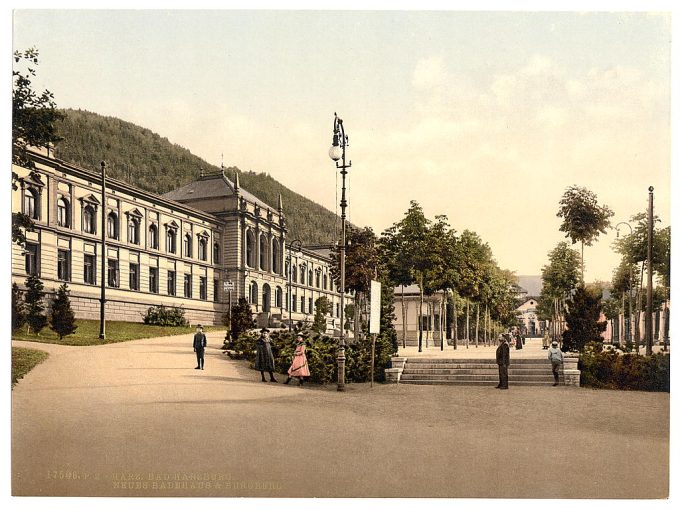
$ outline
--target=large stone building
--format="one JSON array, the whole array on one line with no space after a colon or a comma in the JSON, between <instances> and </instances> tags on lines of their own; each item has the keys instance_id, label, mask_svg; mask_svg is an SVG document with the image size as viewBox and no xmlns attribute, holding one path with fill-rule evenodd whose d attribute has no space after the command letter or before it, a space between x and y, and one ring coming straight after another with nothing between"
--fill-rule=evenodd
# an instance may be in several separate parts
<instances>
[{"instance_id":1,"label":"large stone building","mask_svg":"<svg viewBox=\"0 0 680 510\"><path fill-rule=\"evenodd\" d=\"M12 280L22 286L29 274L38 274L50 294L63 283L68 283L76 316L82 318L98 318L102 259L102 214L106 220L106 319L138 322L151 305L182 306L190 322L218 324L229 305L242 296L248 299L260 325L281 326L289 320L293 322L311 320L316 299L324 295L332 305L328 325L338 327L340 295L330 276L329 247L302 247L299 251L287 250L286 239L287 229L281 197L275 208L239 187L238 174L232 181L222 172L199 176L197 180L162 196L137 189L119 180L107 178L106 204L102 204L101 174L63 162L44 151L32 153L36 167L34 171L12 166L18 177L17 189L12 192L12 212L24 212L35 221L35 231L26 233L26 248L12 245Z\"/></svg>"}]
</instances>

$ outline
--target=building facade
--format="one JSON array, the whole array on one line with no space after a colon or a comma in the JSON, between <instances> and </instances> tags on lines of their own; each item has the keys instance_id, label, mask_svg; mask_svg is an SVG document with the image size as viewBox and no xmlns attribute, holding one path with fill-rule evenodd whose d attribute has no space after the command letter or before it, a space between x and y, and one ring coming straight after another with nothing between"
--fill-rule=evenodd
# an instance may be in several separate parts
<instances>
[{"instance_id":1,"label":"building facade","mask_svg":"<svg viewBox=\"0 0 680 510\"><path fill-rule=\"evenodd\" d=\"M26 248L12 245L12 280L21 287L30 273L40 277L49 295L63 283L68 283L73 308L78 318L96 318L99 314L102 254L102 219L106 236L106 319L140 322L148 307L156 305L183 307L188 321L219 325L226 310L241 297L248 298L259 325L280 326L289 314L294 322L312 320L315 299L323 295L339 310L340 295L330 280L330 257L323 247L307 248L286 255L286 226L281 197L274 208L239 187L238 173L232 182L223 171L215 174L201 174L197 180L162 196L136 189L124 182L106 178L106 204L102 204L101 175L51 157L47 152L34 152L35 170L12 166L18 176L17 189L12 192L12 211L27 214L35 223L35 231L26 233Z\"/></svg>"}]
</instances>

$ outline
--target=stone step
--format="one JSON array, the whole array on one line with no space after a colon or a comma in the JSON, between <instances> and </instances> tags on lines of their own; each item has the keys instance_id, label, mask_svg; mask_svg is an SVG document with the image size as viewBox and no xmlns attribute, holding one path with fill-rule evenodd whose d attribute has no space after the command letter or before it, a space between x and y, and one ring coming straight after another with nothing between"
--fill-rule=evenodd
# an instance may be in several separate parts
<instances>
[{"instance_id":1,"label":"stone step","mask_svg":"<svg viewBox=\"0 0 680 510\"><path fill-rule=\"evenodd\" d=\"M481 381L498 381L498 374L404 374L400 377L402 381L407 380L458 380ZM538 375L509 375L509 381L540 381L553 382L553 378L552 375L547 376L542 374Z\"/></svg>"},{"instance_id":2,"label":"stone step","mask_svg":"<svg viewBox=\"0 0 680 510\"><path fill-rule=\"evenodd\" d=\"M410 380L403 380L399 381L404 384L421 385L448 385L471 386L495 386L498 384L498 380L492 381L481 381L473 380L469 381L461 380L430 380L426 379ZM517 381L509 380L509 386L545 386L552 385L554 381ZM560 386L563 386L563 382L560 380Z\"/></svg>"},{"instance_id":3,"label":"stone step","mask_svg":"<svg viewBox=\"0 0 680 510\"><path fill-rule=\"evenodd\" d=\"M447 358L420 358L410 357L407 361L408 364L470 364L468 363L477 364L491 364L496 365L495 359L483 359L475 358L465 359L455 358L451 359ZM550 364L549 360L547 358L536 358L510 359L510 365L521 364L528 364L532 365L537 364Z\"/></svg>"},{"instance_id":4,"label":"stone step","mask_svg":"<svg viewBox=\"0 0 680 510\"><path fill-rule=\"evenodd\" d=\"M436 374L441 375L454 374L498 374L498 367L490 368L478 368L474 367L452 368L412 368L407 365L403 371L403 375L410 374L417 375L424 374ZM552 368L525 368L509 369L509 375L541 375L552 376Z\"/></svg>"},{"instance_id":5,"label":"stone step","mask_svg":"<svg viewBox=\"0 0 680 510\"><path fill-rule=\"evenodd\" d=\"M467 363L445 364L432 363L428 364L411 363L407 362L404 367L406 369L449 369L453 370L458 369L498 369L498 365L489 363ZM551 370L551 365L546 363L544 364L530 364L514 363L509 366L510 370L516 369L537 370Z\"/></svg>"}]
</instances>

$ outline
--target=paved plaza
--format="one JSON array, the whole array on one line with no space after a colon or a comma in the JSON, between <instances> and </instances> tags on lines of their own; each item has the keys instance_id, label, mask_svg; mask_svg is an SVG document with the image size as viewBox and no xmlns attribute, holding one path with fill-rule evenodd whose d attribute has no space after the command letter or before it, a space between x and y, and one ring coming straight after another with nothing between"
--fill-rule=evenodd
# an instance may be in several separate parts
<instances>
[{"instance_id":1,"label":"paved plaza","mask_svg":"<svg viewBox=\"0 0 680 510\"><path fill-rule=\"evenodd\" d=\"M220 349L222 332L209 332L205 371L196 370L190 335L141 340L93 347L73 347L13 341L13 345L50 351L50 358L21 379L12 392L12 491L13 495L76 496L107 496L412 497L664 498L668 493L669 393L617 392L564 387L512 387L504 393L492 387L427 386L350 384L344 394L331 387L285 385L259 382L259 373L249 369L246 362L229 360ZM459 349L468 358L474 350L494 352L495 347Z\"/></svg>"}]
</instances>

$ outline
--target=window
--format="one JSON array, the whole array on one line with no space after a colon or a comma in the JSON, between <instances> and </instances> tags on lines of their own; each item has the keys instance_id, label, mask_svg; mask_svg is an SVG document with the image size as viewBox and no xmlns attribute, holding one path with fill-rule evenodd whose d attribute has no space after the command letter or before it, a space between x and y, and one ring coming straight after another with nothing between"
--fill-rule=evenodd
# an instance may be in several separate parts
<instances>
[{"instance_id":1,"label":"window","mask_svg":"<svg viewBox=\"0 0 680 510\"><path fill-rule=\"evenodd\" d=\"M268 254L267 244L267 240L265 236L260 236L260 249L259 266L261 270L268 270L267 258Z\"/></svg>"},{"instance_id":2,"label":"window","mask_svg":"<svg viewBox=\"0 0 680 510\"><path fill-rule=\"evenodd\" d=\"M275 239L272 244L272 271L276 274L280 274L281 270L280 263L280 253L279 244L277 240Z\"/></svg>"},{"instance_id":3,"label":"window","mask_svg":"<svg viewBox=\"0 0 680 510\"><path fill-rule=\"evenodd\" d=\"M63 227L70 227L70 223L69 206L68 201L62 197L57 200L57 222L58 226Z\"/></svg>"},{"instance_id":4,"label":"window","mask_svg":"<svg viewBox=\"0 0 680 510\"><path fill-rule=\"evenodd\" d=\"M303 284L305 283L305 278L306 270L304 266L301 266L300 269L300 283Z\"/></svg>"},{"instance_id":5,"label":"window","mask_svg":"<svg viewBox=\"0 0 680 510\"><path fill-rule=\"evenodd\" d=\"M185 273L184 278L184 297L187 298L191 298L192 294L192 279L191 275Z\"/></svg>"},{"instance_id":6,"label":"window","mask_svg":"<svg viewBox=\"0 0 680 510\"><path fill-rule=\"evenodd\" d=\"M36 190L31 188L24 189L24 213L32 219L39 219L39 210L38 206L39 202L39 194Z\"/></svg>"},{"instance_id":7,"label":"window","mask_svg":"<svg viewBox=\"0 0 680 510\"><path fill-rule=\"evenodd\" d=\"M92 234L96 234L96 214L95 209L90 205L86 205L83 210L83 228L84 232Z\"/></svg>"},{"instance_id":8,"label":"window","mask_svg":"<svg viewBox=\"0 0 680 510\"><path fill-rule=\"evenodd\" d=\"M313 313L314 309L313 303L313 299L311 296L308 300L308 311L310 314Z\"/></svg>"},{"instance_id":9,"label":"window","mask_svg":"<svg viewBox=\"0 0 680 510\"><path fill-rule=\"evenodd\" d=\"M92 284L96 284L96 277L95 279L96 271L96 260L95 255L85 254L84 257L84 272L83 279L85 283Z\"/></svg>"},{"instance_id":10,"label":"window","mask_svg":"<svg viewBox=\"0 0 680 510\"><path fill-rule=\"evenodd\" d=\"M108 286L113 287L119 287L119 275L118 260L114 259L108 259L108 263L107 280Z\"/></svg>"},{"instance_id":11,"label":"window","mask_svg":"<svg viewBox=\"0 0 680 510\"><path fill-rule=\"evenodd\" d=\"M213 300L216 302L220 301L219 300L219 279L214 279L213 282Z\"/></svg>"},{"instance_id":12,"label":"window","mask_svg":"<svg viewBox=\"0 0 680 510\"><path fill-rule=\"evenodd\" d=\"M128 242L134 244L140 244L139 233L139 227L140 223L138 218L131 217L128 222Z\"/></svg>"},{"instance_id":13,"label":"window","mask_svg":"<svg viewBox=\"0 0 680 510\"><path fill-rule=\"evenodd\" d=\"M297 283L297 267L295 264L292 269L292 281Z\"/></svg>"},{"instance_id":14,"label":"window","mask_svg":"<svg viewBox=\"0 0 680 510\"><path fill-rule=\"evenodd\" d=\"M176 272L172 270L168 270L167 281L167 294L171 296L175 296L176 294Z\"/></svg>"},{"instance_id":15,"label":"window","mask_svg":"<svg viewBox=\"0 0 680 510\"><path fill-rule=\"evenodd\" d=\"M173 228L168 228L166 236L166 252L175 254L177 250L177 231Z\"/></svg>"},{"instance_id":16,"label":"window","mask_svg":"<svg viewBox=\"0 0 680 510\"><path fill-rule=\"evenodd\" d=\"M149 267L149 292L154 293L159 293L159 271L157 267Z\"/></svg>"},{"instance_id":17,"label":"window","mask_svg":"<svg viewBox=\"0 0 680 510\"><path fill-rule=\"evenodd\" d=\"M184 236L183 243L183 255L186 257L191 257L192 255L192 239L191 234L187 234Z\"/></svg>"},{"instance_id":18,"label":"window","mask_svg":"<svg viewBox=\"0 0 680 510\"><path fill-rule=\"evenodd\" d=\"M255 258L254 260L255 252L255 242L254 235L249 229L246 233L246 264L250 267L255 267Z\"/></svg>"},{"instance_id":19,"label":"window","mask_svg":"<svg viewBox=\"0 0 680 510\"><path fill-rule=\"evenodd\" d=\"M207 238L203 237L199 237L198 244L198 256L199 260L206 261L207 259L207 254L208 242Z\"/></svg>"},{"instance_id":20,"label":"window","mask_svg":"<svg viewBox=\"0 0 680 510\"><path fill-rule=\"evenodd\" d=\"M304 296L301 296L300 301L300 309L301 313L306 313L305 310L305 300Z\"/></svg>"},{"instance_id":21,"label":"window","mask_svg":"<svg viewBox=\"0 0 680 510\"><path fill-rule=\"evenodd\" d=\"M278 307L282 307L282 300L283 296L282 294L282 290L281 286L276 288L275 297L275 306Z\"/></svg>"},{"instance_id":22,"label":"window","mask_svg":"<svg viewBox=\"0 0 680 510\"><path fill-rule=\"evenodd\" d=\"M107 215L107 236L112 239L119 239L118 232L118 218L116 213L112 212Z\"/></svg>"},{"instance_id":23,"label":"window","mask_svg":"<svg viewBox=\"0 0 680 510\"><path fill-rule=\"evenodd\" d=\"M59 280L66 281L70 281L70 251L66 250L58 249L57 266L57 275Z\"/></svg>"},{"instance_id":24,"label":"window","mask_svg":"<svg viewBox=\"0 0 680 510\"><path fill-rule=\"evenodd\" d=\"M319 270L317 270L316 273L316 278L315 283L317 288L319 288L321 287L320 280L321 274Z\"/></svg>"},{"instance_id":25,"label":"window","mask_svg":"<svg viewBox=\"0 0 680 510\"><path fill-rule=\"evenodd\" d=\"M132 290L139 290L139 264L134 263L130 263L129 272L129 288Z\"/></svg>"},{"instance_id":26,"label":"window","mask_svg":"<svg viewBox=\"0 0 680 510\"><path fill-rule=\"evenodd\" d=\"M338 303L336 303L336 316L339 317L340 317L340 304Z\"/></svg>"},{"instance_id":27,"label":"window","mask_svg":"<svg viewBox=\"0 0 680 510\"><path fill-rule=\"evenodd\" d=\"M31 275L38 275L38 245L31 243L26 243L25 248L25 270L26 274Z\"/></svg>"},{"instance_id":28,"label":"window","mask_svg":"<svg viewBox=\"0 0 680 510\"><path fill-rule=\"evenodd\" d=\"M328 287L328 277L325 273L323 276L323 288L325 291Z\"/></svg>"},{"instance_id":29,"label":"window","mask_svg":"<svg viewBox=\"0 0 680 510\"><path fill-rule=\"evenodd\" d=\"M220 260L220 247L218 243L214 243L213 248L213 264L218 264Z\"/></svg>"},{"instance_id":30,"label":"window","mask_svg":"<svg viewBox=\"0 0 680 510\"><path fill-rule=\"evenodd\" d=\"M149 248L154 249L158 249L159 245L158 240L158 230L157 225L153 224L149 226Z\"/></svg>"},{"instance_id":31,"label":"window","mask_svg":"<svg viewBox=\"0 0 680 510\"><path fill-rule=\"evenodd\" d=\"M207 300L207 277L203 276L199 277L199 296L201 300Z\"/></svg>"},{"instance_id":32,"label":"window","mask_svg":"<svg viewBox=\"0 0 680 510\"><path fill-rule=\"evenodd\" d=\"M256 305L258 304L258 287L257 282L253 281L250 286L250 303Z\"/></svg>"},{"instance_id":33,"label":"window","mask_svg":"<svg viewBox=\"0 0 680 510\"><path fill-rule=\"evenodd\" d=\"M293 312L297 312L297 296L298 295L294 294L292 296L292 310Z\"/></svg>"},{"instance_id":34,"label":"window","mask_svg":"<svg viewBox=\"0 0 680 510\"><path fill-rule=\"evenodd\" d=\"M313 273L311 269L309 269L308 274L308 285L311 287L313 284Z\"/></svg>"}]
</instances>

